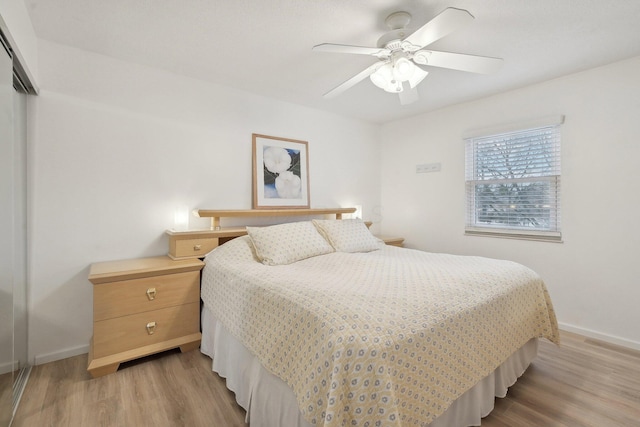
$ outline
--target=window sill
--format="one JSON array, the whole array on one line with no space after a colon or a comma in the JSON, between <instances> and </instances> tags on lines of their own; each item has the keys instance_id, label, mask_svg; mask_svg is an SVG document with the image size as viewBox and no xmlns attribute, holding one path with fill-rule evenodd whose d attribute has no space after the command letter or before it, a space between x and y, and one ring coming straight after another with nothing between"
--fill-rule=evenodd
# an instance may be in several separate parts
<instances>
[{"instance_id":1,"label":"window sill","mask_svg":"<svg viewBox=\"0 0 640 427\"><path fill-rule=\"evenodd\" d=\"M483 228L466 228L464 233L466 236L487 237L502 238L524 240L549 242L558 243L563 243L561 232L528 231L524 230L495 229Z\"/></svg>"}]
</instances>

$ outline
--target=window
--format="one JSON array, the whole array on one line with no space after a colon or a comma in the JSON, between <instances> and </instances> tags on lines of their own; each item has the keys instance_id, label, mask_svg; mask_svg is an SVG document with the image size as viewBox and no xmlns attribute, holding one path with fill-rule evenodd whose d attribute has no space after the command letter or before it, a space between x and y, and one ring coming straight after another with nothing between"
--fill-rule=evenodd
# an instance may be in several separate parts
<instances>
[{"instance_id":1,"label":"window","mask_svg":"<svg viewBox=\"0 0 640 427\"><path fill-rule=\"evenodd\" d=\"M492 235L497 236L560 241L560 126L563 118L559 118L550 124L523 127L519 130L488 134L484 133L466 138L466 205L467 215L465 233L472 235Z\"/></svg>"}]
</instances>

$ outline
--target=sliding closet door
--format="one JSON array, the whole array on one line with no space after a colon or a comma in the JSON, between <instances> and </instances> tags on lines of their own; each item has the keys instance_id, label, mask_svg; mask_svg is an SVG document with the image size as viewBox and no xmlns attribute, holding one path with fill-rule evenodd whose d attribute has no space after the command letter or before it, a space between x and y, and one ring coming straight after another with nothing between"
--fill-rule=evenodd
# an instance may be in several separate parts
<instances>
[{"instance_id":1,"label":"sliding closet door","mask_svg":"<svg viewBox=\"0 0 640 427\"><path fill-rule=\"evenodd\" d=\"M0 427L8 426L12 417L13 357L13 251L14 247L13 224L14 203L13 194L13 99L13 69L12 60L0 42L0 234L2 238L0 242Z\"/></svg>"},{"instance_id":2,"label":"sliding closet door","mask_svg":"<svg viewBox=\"0 0 640 427\"><path fill-rule=\"evenodd\" d=\"M16 382L21 379L20 373L28 366L27 341L27 120L27 94L14 89L13 94L13 114L14 118L13 131L14 135L13 158L13 203L14 211L13 218L14 222L13 229L14 238L13 261L13 337L14 355L13 360L14 382L14 406L16 395Z\"/></svg>"}]
</instances>

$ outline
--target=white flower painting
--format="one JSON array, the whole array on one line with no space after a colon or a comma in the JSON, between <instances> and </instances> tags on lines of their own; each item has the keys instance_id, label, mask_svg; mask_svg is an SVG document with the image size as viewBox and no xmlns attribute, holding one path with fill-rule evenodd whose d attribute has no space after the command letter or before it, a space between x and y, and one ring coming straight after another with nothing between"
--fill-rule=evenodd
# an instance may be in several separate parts
<instances>
[{"instance_id":1,"label":"white flower painting","mask_svg":"<svg viewBox=\"0 0 640 427\"><path fill-rule=\"evenodd\" d=\"M279 147L267 146L264 150L263 159L264 165L267 170L272 173L278 174L287 171L291 166L292 161L291 156L289 152L283 148Z\"/></svg>"},{"instance_id":2,"label":"white flower painting","mask_svg":"<svg viewBox=\"0 0 640 427\"><path fill-rule=\"evenodd\" d=\"M271 146L265 146L263 153L265 198L298 199L301 195L300 160L300 151Z\"/></svg>"},{"instance_id":3,"label":"white flower painting","mask_svg":"<svg viewBox=\"0 0 640 427\"><path fill-rule=\"evenodd\" d=\"M253 134L254 194L254 208L300 207L309 208L307 142L282 138Z\"/></svg>"},{"instance_id":4,"label":"white flower painting","mask_svg":"<svg viewBox=\"0 0 640 427\"><path fill-rule=\"evenodd\" d=\"M277 194L279 198L288 199L296 199L300 198L301 190L301 178L297 175L290 171L285 171L280 174L275 180L275 186Z\"/></svg>"}]
</instances>

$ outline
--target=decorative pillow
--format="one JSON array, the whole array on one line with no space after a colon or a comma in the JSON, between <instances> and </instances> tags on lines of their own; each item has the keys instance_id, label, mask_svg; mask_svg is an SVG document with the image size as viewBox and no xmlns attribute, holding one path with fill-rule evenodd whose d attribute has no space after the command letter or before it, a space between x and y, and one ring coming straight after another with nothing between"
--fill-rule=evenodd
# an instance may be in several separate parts
<instances>
[{"instance_id":1,"label":"decorative pillow","mask_svg":"<svg viewBox=\"0 0 640 427\"><path fill-rule=\"evenodd\" d=\"M311 257L334 252L332 246L320 235L318 231L310 221L304 221L264 227L247 227L247 232L253 243L258 257L264 265L281 265L288 264Z\"/></svg>"},{"instance_id":2,"label":"decorative pillow","mask_svg":"<svg viewBox=\"0 0 640 427\"><path fill-rule=\"evenodd\" d=\"M312 220L313 224L317 227L320 232L331 244L336 252L368 252L379 249L385 244L381 240L374 237L367 227L361 219L345 219L343 220Z\"/></svg>"}]
</instances>

